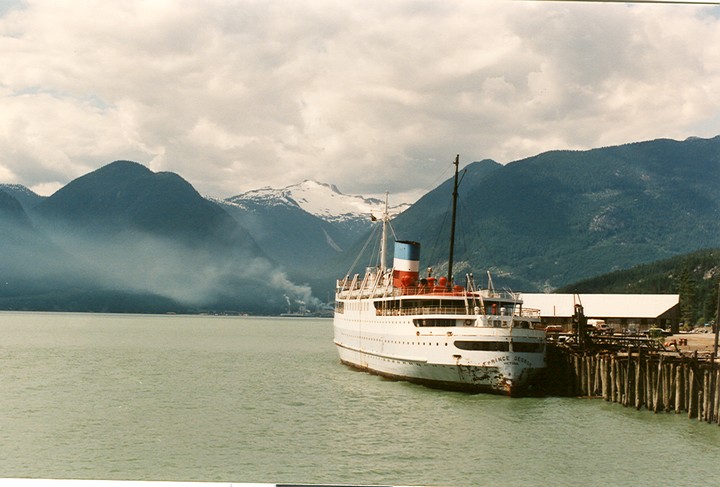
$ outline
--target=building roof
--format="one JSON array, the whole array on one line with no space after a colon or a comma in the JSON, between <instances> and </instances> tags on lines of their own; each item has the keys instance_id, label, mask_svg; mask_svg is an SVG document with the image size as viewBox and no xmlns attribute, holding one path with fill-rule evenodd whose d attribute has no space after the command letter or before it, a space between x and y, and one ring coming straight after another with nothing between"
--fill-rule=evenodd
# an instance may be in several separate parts
<instances>
[{"instance_id":1,"label":"building roof","mask_svg":"<svg viewBox=\"0 0 720 487\"><path fill-rule=\"evenodd\" d=\"M656 318L675 306L679 304L679 294L549 294L521 293L524 308L539 309L542 317L571 317L574 313L574 304L582 304L584 315L589 318Z\"/></svg>"}]
</instances>

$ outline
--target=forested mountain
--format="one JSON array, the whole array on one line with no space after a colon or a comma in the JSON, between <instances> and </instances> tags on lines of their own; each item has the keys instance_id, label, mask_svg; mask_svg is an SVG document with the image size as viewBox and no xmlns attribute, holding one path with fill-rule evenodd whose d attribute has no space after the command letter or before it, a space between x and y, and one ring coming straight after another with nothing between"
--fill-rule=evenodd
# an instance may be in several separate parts
<instances>
[{"instance_id":1,"label":"forested mountain","mask_svg":"<svg viewBox=\"0 0 720 487\"><path fill-rule=\"evenodd\" d=\"M71 182L37 205L34 211L42 217L45 224L54 228L66 228L95 235L114 235L121 232L134 232L198 243L242 245L255 252L259 252L250 235L220 208L197 193L194 188L177 174L166 172L155 173L138 163L127 161L116 161Z\"/></svg>"},{"instance_id":2,"label":"forested mountain","mask_svg":"<svg viewBox=\"0 0 720 487\"><path fill-rule=\"evenodd\" d=\"M6 243L1 270L6 284L0 291L0 306L12 309L27 309L157 312L227 311L261 313L276 313L286 309L287 297L309 300L310 290L289 282L278 266L262 252L250 235L223 209L199 195L189 183L174 173L154 173L138 163L117 161L71 182L26 214L17 200L6 192L1 192L0 205L8 216L4 220L3 242L12 237L17 240L11 249Z\"/></svg>"},{"instance_id":3,"label":"forested mountain","mask_svg":"<svg viewBox=\"0 0 720 487\"><path fill-rule=\"evenodd\" d=\"M720 246L720 194L716 187L720 177L720 136L710 139L689 139L682 142L664 139L584 151L553 151L502 166L486 162L467 165L459 190L458 231L455 269L457 278L473 268L477 273L490 269L497 284L527 291L550 290L581 279L701 249ZM448 238L438 239L435 235L446 233L452 189L448 180L397 218L394 225L400 238L419 241L425 245L423 263L442 270L448 254Z\"/></svg>"},{"instance_id":4,"label":"forested mountain","mask_svg":"<svg viewBox=\"0 0 720 487\"><path fill-rule=\"evenodd\" d=\"M0 185L0 271L6 284L0 291L0 308L154 312L245 311L255 313L285 312L288 301L310 305L331 302L335 279L377 263L377 259L357 256L362 247L372 251L370 214L379 202L341 194L335 187L307 181L281 190L261 189L220 202L203 197L176 173L156 173L137 163L118 160L69 183L50 197L41 197L19 185ZM454 268L456 279L461 282L466 272L473 272L481 285L489 269L496 287L528 292L548 291L596 276L720 245L720 136L711 139L657 140L584 151L552 151L505 165L488 160L468 164L461 172ZM421 269L432 265L437 276L447 270L452 185L449 179L394 218L392 225L397 239L418 241L422 244ZM685 285L691 292L705 296L703 281L696 276L697 286ZM694 309L708 310L710 298L703 298ZM707 312L692 312L687 319L701 320ZM667 282L655 276L659 288L668 289Z\"/></svg>"},{"instance_id":5,"label":"forested mountain","mask_svg":"<svg viewBox=\"0 0 720 487\"><path fill-rule=\"evenodd\" d=\"M565 286L556 291L562 293L595 293L660 294L671 293L680 295L681 320L690 325L701 325L715 319L718 305L718 287L720 283L720 248L705 249L691 253L602 275Z\"/></svg>"},{"instance_id":6,"label":"forested mountain","mask_svg":"<svg viewBox=\"0 0 720 487\"><path fill-rule=\"evenodd\" d=\"M31 210L46 198L39 195L23 185L15 184L0 184L0 193L4 193L12 197L18 201L25 211Z\"/></svg>"},{"instance_id":7,"label":"forested mountain","mask_svg":"<svg viewBox=\"0 0 720 487\"><path fill-rule=\"evenodd\" d=\"M0 191L0 250L0 278L3 284L0 289L13 294L21 294L32 287L41 287L45 288L63 282L67 283L71 279L63 272L38 272L39 267L49 268L50 264L58 262L68 262L69 256L54 244L45 233L35 227L20 203L15 197L4 191Z\"/></svg>"}]
</instances>

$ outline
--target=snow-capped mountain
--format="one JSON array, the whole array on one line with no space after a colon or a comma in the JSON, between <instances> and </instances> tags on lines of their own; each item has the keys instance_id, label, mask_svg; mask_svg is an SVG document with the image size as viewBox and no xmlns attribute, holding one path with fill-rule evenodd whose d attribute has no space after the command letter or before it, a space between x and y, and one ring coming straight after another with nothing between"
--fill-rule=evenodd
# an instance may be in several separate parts
<instances>
[{"instance_id":1,"label":"snow-capped mountain","mask_svg":"<svg viewBox=\"0 0 720 487\"><path fill-rule=\"evenodd\" d=\"M354 247L362 236L371 232L374 224L371 215L377 219L384 211L385 203L382 199L342 194L334 185L307 180L298 184L279 189L264 188L247 192L221 201L215 200L248 231L266 254L286 269L290 278L308 283L322 296L331 292L337 275L347 271L347 267L358 254ZM392 217L399 214L411 205L403 204L388 209Z\"/></svg>"},{"instance_id":2,"label":"snow-capped mountain","mask_svg":"<svg viewBox=\"0 0 720 487\"><path fill-rule=\"evenodd\" d=\"M377 198L368 198L356 195L348 195L341 193L335 185L306 180L301 183L293 185L280 189L275 189L267 187L251 191L226 199L226 201L245 208L254 207L260 205L268 207L284 205L297 207L310 214L329 222L337 223L360 220L367 220L370 215L379 216L384 211L385 202ZM409 208L409 204L404 203L388 207L390 214L394 216Z\"/></svg>"}]
</instances>

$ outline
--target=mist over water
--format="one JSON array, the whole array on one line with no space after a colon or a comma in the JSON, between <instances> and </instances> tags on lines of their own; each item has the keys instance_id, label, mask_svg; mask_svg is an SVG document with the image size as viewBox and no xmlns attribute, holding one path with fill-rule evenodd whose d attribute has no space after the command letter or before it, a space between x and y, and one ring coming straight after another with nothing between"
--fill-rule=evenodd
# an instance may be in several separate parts
<instances>
[{"instance_id":1,"label":"mist over water","mask_svg":"<svg viewBox=\"0 0 720 487\"><path fill-rule=\"evenodd\" d=\"M0 356L3 366L0 376L0 477L72 478L405 485L506 486L561 485L698 485L720 476L720 428L673 414L654 414L596 400L568 398L509 398L438 391L354 371L339 364L332 340L332 320L187 316L0 313Z\"/></svg>"},{"instance_id":2,"label":"mist over water","mask_svg":"<svg viewBox=\"0 0 720 487\"><path fill-rule=\"evenodd\" d=\"M63 248L73 249L91 272L93 281L108 288L151 293L167 297L188 305L205 305L221 298L231 298L234 293L239 301L259 298L263 293L269 290L287 293L307 300L311 300L309 287L296 285L288 280L283 271L264 258L253 255L242 249L229 250L223 247L193 246L141 232L125 232L112 238L102 236L97 238L79 237L75 234L54 234L54 240L60 242ZM248 295L243 299L240 291Z\"/></svg>"},{"instance_id":3,"label":"mist over water","mask_svg":"<svg viewBox=\"0 0 720 487\"><path fill-rule=\"evenodd\" d=\"M88 289L159 296L176 302L185 307L233 306L229 309L270 313L287 309L283 296L289 296L294 302L301 301L311 307L316 307L320 302L312 296L311 287L293 283L279 266L243 247L230 245L226 242L205 242L195 245L190 241L161 236L138 230L123 230L115 233L80 230L71 226L47 226L42 229L17 225L5 225L6 233L0 237L0 271L6 285L0 292L5 295L39 294L47 290L70 289Z\"/></svg>"}]
</instances>

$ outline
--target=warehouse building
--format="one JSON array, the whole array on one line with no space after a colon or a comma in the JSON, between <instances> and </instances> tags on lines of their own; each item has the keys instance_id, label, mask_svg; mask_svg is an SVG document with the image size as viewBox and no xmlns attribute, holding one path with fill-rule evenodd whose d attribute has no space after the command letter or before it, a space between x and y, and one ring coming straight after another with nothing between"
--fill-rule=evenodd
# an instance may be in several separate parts
<instances>
[{"instance_id":1,"label":"warehouse building","mask_svg":"<svg viewBox=\"0 0 720 487\"><path fill-rule=\"evenodd\" d=\"M566 294L522 293L523 305L526 309L539 309L544 326L559 325L568 331L572 330L572 320L576 304L582 305L584 314L589 320L603 321L617 331L625 330L643 331L653 327L658 327L678 333L679 323L679 294Z\"/></svg>"}]
</instances>

